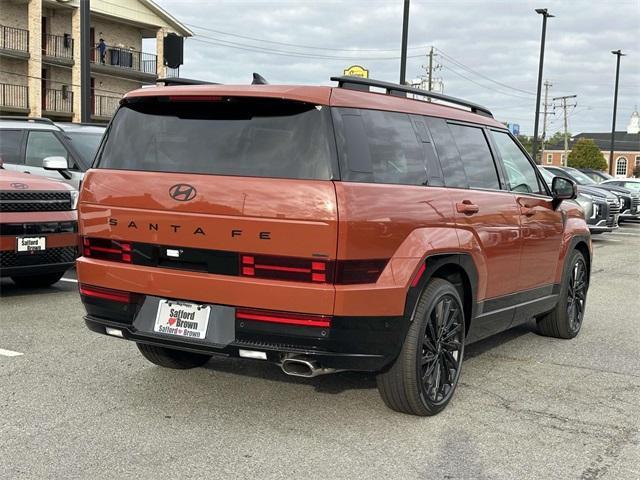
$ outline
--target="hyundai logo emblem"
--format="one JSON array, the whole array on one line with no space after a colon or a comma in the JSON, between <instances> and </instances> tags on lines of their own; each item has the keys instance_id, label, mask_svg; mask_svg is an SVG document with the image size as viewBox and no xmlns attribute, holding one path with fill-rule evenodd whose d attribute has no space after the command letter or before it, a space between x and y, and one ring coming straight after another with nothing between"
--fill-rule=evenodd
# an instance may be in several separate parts
<instances>
[{"instance_id":1,"label":"hyundai logo emblem","mask_svg":"<svg viewBox=\"0 0 640 480\"><path fill-rule=\"evenodd\" d=\"M22 190L27 189L29 188L27 184L21 183L11 183L10 186L15 189L20 189Z\"/></svg>"},{"instance_id":2,"label":"hyundai logo emblem","mask_svg":"<svg viewBox=\"0 0 640 480\"><path fill-rule=\"evenodd\" d=\"M172 198L177 201L187 201L191 200L196 197L197 191L193 186L187 184L175 184L170 188L169 193Z\"/></svg>"}]
</instances>

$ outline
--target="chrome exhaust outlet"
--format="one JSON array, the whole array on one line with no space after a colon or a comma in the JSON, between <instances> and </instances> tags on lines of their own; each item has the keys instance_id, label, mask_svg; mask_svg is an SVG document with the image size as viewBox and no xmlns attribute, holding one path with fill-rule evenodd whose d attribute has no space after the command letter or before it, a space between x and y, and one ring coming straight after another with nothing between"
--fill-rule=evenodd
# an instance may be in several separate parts
<instances>
[{"instance_id":1,"label":"chrome exhaust outlet","mask_svg":"<svg viewBox=\"0 0 640 480\"><path fill-rule=\"evenodd\" d=\"M293 376L309 378L321 375L336 373L338 370L331 368L321 368L317 361L308 359L304 357L289 357L284 359L281 364L281 368L284 373L288 375Z\"/></svg>"}]
</instances>

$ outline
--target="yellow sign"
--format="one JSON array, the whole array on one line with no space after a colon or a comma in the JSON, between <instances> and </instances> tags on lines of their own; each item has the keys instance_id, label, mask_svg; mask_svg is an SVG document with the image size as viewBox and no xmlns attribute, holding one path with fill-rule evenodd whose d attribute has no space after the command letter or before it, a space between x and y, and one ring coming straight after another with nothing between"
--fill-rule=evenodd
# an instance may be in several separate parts
<instances>
[{"instance_id":1,"label":"yellow sign","mask_svg":"<svg viewBox=\"0 0 640 480\"><path fill-rule=\"evenodd\" d=\"M364 78L369 78L369 71L363 67L358 65L353 65L344 70L344 75L348 76L352 76Z\"/></svg>"}]
</instances>

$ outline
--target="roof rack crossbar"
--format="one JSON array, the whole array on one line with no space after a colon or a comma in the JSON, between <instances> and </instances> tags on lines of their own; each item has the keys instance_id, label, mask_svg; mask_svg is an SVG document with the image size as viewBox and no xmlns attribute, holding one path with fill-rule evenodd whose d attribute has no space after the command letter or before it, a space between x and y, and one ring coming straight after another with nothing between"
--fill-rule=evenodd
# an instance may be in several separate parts
<instances>
[{"instance_id":1,"label":"roof rack crossbar","mask_svg":"<svg viewBox=\"0 0 640 480\"><path fill-rule=\"evenodd\" d=\"M369 89L364 87L376 87L385 89L387 95L406 96L407 93L435 99L462 106L469 108L471 112L493 118L491 111L487 108L462 99L420 89L413 87L405 86L388 82L350 76L342 76L338 77L331 77L330 80L338 82L338 87L343 88L352 88L358 90Z\"/></svg>"},{"instance_id":2,"label":"roof rack crossbar","mask_svg":"<svg viewBox=\"0 0 640 480\"><path fill-rule=\"evenodd\" d=\"M0 116L0 120L26 121L30 121L36 123L43 123L52 125L56 125L51 119L42 117L15 116L6 115Z\"/></svg>"}]
</instances>

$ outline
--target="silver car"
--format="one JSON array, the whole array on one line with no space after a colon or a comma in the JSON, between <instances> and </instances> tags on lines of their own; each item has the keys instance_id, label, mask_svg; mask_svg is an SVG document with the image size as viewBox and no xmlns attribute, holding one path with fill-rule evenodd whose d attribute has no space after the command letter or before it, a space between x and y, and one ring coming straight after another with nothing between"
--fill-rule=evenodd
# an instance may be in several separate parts
<instances>
[{"instance_id":1,"label":"silver car","mask_svg":"<svg viewBox=\"0 0 640 480\"><path fill-rule=\"evenodd\" d=\"M57 124L48 119L42 118L12 117L0 117L0 155L5 169L23 172L65 181L77 189L85 171L90 167L106 127L99 126L67 123Z\"/></svg>"}]
</instances>

